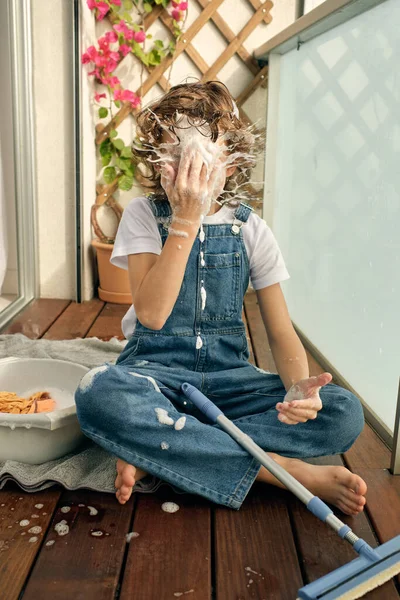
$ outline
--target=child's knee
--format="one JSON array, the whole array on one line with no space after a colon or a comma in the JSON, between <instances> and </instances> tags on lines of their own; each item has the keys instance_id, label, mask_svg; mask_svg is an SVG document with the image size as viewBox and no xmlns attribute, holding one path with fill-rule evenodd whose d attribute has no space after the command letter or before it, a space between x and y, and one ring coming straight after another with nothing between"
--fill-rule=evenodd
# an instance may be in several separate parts
<instances>
[{"instance_id":1,"label":"child's knee","mask_svg":"<svg viewBox=\"0 0 400 600\"><path fill-rule=\"evenodd\" d=\"M338 412L337 419L338 434L343 443L343 447L342 452L344 452L352 446L363 430L365 421L361 402L352 392L340 387L336 386L335 398L332 401Z\"/></svg>"}]
</instances>

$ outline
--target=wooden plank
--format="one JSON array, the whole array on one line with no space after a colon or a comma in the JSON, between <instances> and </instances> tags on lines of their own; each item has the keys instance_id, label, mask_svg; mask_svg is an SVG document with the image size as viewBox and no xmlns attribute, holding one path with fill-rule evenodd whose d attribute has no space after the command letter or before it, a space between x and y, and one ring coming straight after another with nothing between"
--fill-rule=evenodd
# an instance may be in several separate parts
<instances>
[{"instance_id":1,"label":"wooden plank","mask_svg":"<svg viewBox=\"0 0 400 600\"><path fill-rule=\"evenodd\" d=\"M326 574L335 570L359 556L348 543L342 540L332 529L309 512L305 507L293 494L290 501L290 508L294 529L296 533L297 545L301 554L303 573L307 583L314 581ZM351 527L355 534L367 541L372 547L376 547L377 542L367 517L364 512L355 517L344 515L340 510L333 507L335 514L344 522ZM366 597L370 600L398 600L398 595L393 580L369 593ZM343 463L339 455L320 459L312 459L314 464L342 465Z\"/></svg>"},{"instance_id":2,"label":"wooden plank","mask_svg":"<svg viewBox=\"0 0 400 600\"><path fill-rule=\"evenodd\" d=\"M10 323L2 333L5 334L11 334L20 333L32 339L37 339L43 336L43 335L69 305L71 301L60 299L36 299L21 313Z\"/></svg>"},{"instance_id":3,"label":"wooden plank","mask_svg":"<svg viewBox=\"0 0 400 600\"><path fill-rule=\"evenodd\" d=\"M279 600L296 598L296 593L303 583L287 507L288 492L268 485L258 483L253 486L239 511L223 508L215 508L216 593L218 600L228 600L249 598L275 600Z\"/></svg>"},{"instance_id":4,"label":"wooden plank","mask_svg":"<svg viewBox=\"0 0 400 600\"><path fill-rule=\"evenodd\" d=\"M79 338L83 338L87 333L104 306L104 302L96 298L80 304L72 302L49 329L43 337L44 339L63 340Z\"/></svg>"},{"instance_id":5,"label":"wooden plank","mask_svg":"<svg viewBox=\"0 0 400 600\"><path fill-rule=\"evenodd\" d=\"M64 492L61 498L56 512L47 534L40 554L28 582L23 596L24 600L36 600L40 598L52 598L57 600L113 600L115 596L126 547L126 535L129 531L134 505L134 496L124 505L120 505L112 494L104 494L83 490ZM69 533L63 536L58 535L54 527L64 519L69 527ZM92 516L89 506L97 510L97 514ZM62 507L70 507L70 511L66 513L62 512ZM96 532L101 532L100 538L92 534Z\"/></svg>"},{"instance_id":6,"label":"wooden plank","mask_svg":"<svg viewBox=\"0 0 400 600\"><path fill-rule=\"evenodd\" d=\"M121 340L124 339L121 328L121 320L129 308L129 305L113 304L107 303L104 307L88 332L86 337L98 337L99 339L108 340L113 337L117 337Z\"/></svg>"},{"instance_id":7,"label":"wooden plank","mask_svg":"<svg viewBox=\"0 0 400 600\"><path fill-rule=\"evenodd\" d=\"M262 84L266 83L268 74L268 65L265 65L259 72L249 85L244 89L236 99L236 103L240 106L245 103L247 99L251 96L257 87Z\"/></svg>"},{"instance_id":8,"label":"wooden plank","mask_svg":"<svg viewBox=\"0 0 400 600\"><path fill-rule=\"evenodd\" d=\"M54 489L33 493L23 492L15 483L7 483L7 489L0 491L0 513L1 517L0 524L0 587L2 600L17 600L20 596L21 591L35 559L39 551L59 498L62 492ZM40 533L29 532L32 527L41 527ZM24 524L24 520L29 521L29 524Z\"/></svg>"},{"instance_id":9,"label":"wooden plank","mask_svg":"<svg viewBox=\"0 0 400 600\"><path fill-rule=\"evenodd\" d=\"M142 94L145 95L158 80L158 79L171 65L186 48L187 44L189 43L216 11L223 1L224 0L211 0L197 18L188 29L177 43L174 54L163 59L163 60L152 72L145 82L142 88Z\"/></svg>"},{"instance_id":10,"label":"wooden plank","mask_svg":"<svg viewBox=\"0 0 400 600\"><path fill-rule=\"evenodd\" d=\"M388 469L390 465L390 460L391 456L390 451L368 424L365 424L364 430L350 450L347 451L344 456L345 461L351 470L357 470L361 468L374 469Z\"/></svg>"},{"instance_id":11,"label":"wooden plank","mask_svg":"<svg viewBox=\"0 0 400 600\"><path fill-rule=\"evenodd\" d=\"M219 30L220 34L224 37L228 44L232 42L236 36L234 32L230 28L221 16L217 12L212 15L211 20ZM254 57L247 51L243 45L242 45L237 48L237 53L242 60L253 74L256 76L260 69ZM201 7L204 8L208 5L208 0L197 0Z\"/></svg>"},{"instance_id":12,"label":"wooden plank","mask_svg":"<svg viewBox=\"0 0 400 600\"><path fill-rule=\"evenodd\" d=\"M219 72L246 39L263 19L265 14L263 11L266 8L259 7L246 24L223 52L222 52L214 63L204 75L204 80L212 80ZM272 6L272 4L268 1L262 6Z\"/></svg>"},{"instance_id":13,"label":"wooden plank","mask_svg":"<svg viewBox=\"0 0 400 600\"><path fill-rule=\"evenodd\" d=\"M153 598L167 599L181 596L193 600L211 600L211 519L209 502L200 497L187 494L177 494L169 487L164 486L154 494L139 497L135 514L133 530L140 535L130 543L121 591L120 600L147 600ZM162 511L161 504L166 501L174 502L179 506L179 510L173 514Z\"/></svg>"},{"instance_id":14,"label":"wooden plank","mask_svg":"<svg viewBox=\"0 0 400 600\"><path fill-rule=\"evenodd\" d=\"M253 350L257 365L259 367L265 370L273 373L277 373L276 367L274 362L267 335L262 319L258 304L256 292L252 290L246 293L244 301L245 312L249 330L253 346Z\"/></svg>"},{"instance_id":15,"label":"wooden plank","mask_svg":"<svg viewBox=\"0 0 400 600\"><path fill-rule=\"evenodd\" d=\"M272 21L272 17L269 13L269 12L273 6L273 2L265 2L263 10L264 16L264 21L267 25L268 24ZM262 1L260 0L247 0L255 10L262 6Z\"/></svg>"}]
</instances>

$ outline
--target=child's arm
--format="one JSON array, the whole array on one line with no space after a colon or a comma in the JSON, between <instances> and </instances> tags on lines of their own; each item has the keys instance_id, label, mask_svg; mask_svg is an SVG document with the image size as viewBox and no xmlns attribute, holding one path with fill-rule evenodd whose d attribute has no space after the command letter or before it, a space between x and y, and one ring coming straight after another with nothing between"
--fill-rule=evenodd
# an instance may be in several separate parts
<instances>
[{"instance_id":1,"label":"child's arm","mask_svg":"<svg viewBox=\"0 0 400 600\"><path fill-rule=\"evenodd\" d=\"M331 382L332 376L328 373L323 373L315 377L309 377L309 371L307 358L304 348L293 327L291 322L284 297L279 283L256 291L263 320L268 336L271 349L278 372L288 392L282 402L277 402L278 419L285 424L292 425L305 422L310 419L316 419L318 411L323 407L319 393L320 388Z\"/></svg>"},{"instance_id":2,"label":"child's arm","mask_svg":"<svg viewBox=\"0 0 400 600\"><path fill-rule=\"evenodd\" d=\"M301 380L309 377L309 370L307 358L305 350L300 340L293 327L288 311L285 299L282 292L280 284L276 284L260 289L256 291L262 317L266 330L271 349L278 372L287 390L295 383Z\"/></svg>"},{"instance_id":3,"label":"child's arm","mask_svg":"<svg viewBox=\"0 0 400 600\"><path fill-rule=\"evenodd\" d=\"M206 208L208 200L218 174L218 169L214 168L208 180L205 165L199 152L192 155L182 157L176 174L170 165L164 165L161 180L171 206L173 214L169 235L159 256L148 253L129 255L128 260L129 278L135 311L140 322L146 327L156 330L161 329L173 310L182 284L189 255L200 226L201 216Z\"/></svg>"},{"instance_id":4,"label":"child's arm","mask_svg":"<svg viewBox=\"0 0 400 600\"><path fill-rule=\"evenodd\" d=\"M189 255L200 225L187 225L179 224L179 229L188 233L188 237L168 236L160 255L148 253L133 254L128 256L128 266L131 291L136 314L142 325L154 330L160 330L172 311L180 291Z\"/></svg>"}]
</instances>

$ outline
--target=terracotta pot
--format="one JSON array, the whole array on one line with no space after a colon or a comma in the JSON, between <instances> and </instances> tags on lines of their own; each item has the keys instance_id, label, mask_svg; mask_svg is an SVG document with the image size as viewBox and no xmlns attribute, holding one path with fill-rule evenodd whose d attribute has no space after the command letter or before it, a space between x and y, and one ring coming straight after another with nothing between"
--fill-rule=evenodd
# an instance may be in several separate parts
<instances>
[{"instance_id":1,"label":"terracotta pot","mask_svg":"<svg viewBox=\"0 0 400 600\"><path fill-rule=\"evenodd\" d=\"M102 243L98 239L94 239L91 243L96 250L100 284L98 291L100 299L107 302L121 304L132 304L132 298L129 284L128 271L115 266L110 263L110 259L113 249L113 244Z\"/></svg>"}]
</instances>

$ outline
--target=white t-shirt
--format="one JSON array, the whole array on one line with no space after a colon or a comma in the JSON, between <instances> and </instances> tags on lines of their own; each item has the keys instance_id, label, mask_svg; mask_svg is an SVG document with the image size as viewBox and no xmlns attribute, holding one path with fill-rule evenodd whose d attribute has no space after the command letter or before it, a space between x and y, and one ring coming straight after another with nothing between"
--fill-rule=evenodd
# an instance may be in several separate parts
<instances>
[{"instance_id":1,"label":"white t-shirt","mask_svg":"<svg viewBox=\"0 0 400 600\"><path fill-rule=\"evenodd\" d=\"M136 197L125 209L117 233L111 260L112 265L128 270L128 255L140 253L153 253L159 255L162 250L162 242L156 219L152 211L149 200L145 197ZM263 219L262 219L253 211L241 230L249 261L251 286L256 290L281 282L289 278L282 255L274 235ZM204 217L203 224L216 224L233 223L235 209L225 204L217 212L212 215ZM136 313L132 304L122 321L122 329L126 338L132 337L136 323Z\"/></svg>"}]
</instances>

